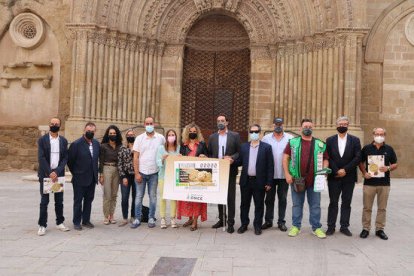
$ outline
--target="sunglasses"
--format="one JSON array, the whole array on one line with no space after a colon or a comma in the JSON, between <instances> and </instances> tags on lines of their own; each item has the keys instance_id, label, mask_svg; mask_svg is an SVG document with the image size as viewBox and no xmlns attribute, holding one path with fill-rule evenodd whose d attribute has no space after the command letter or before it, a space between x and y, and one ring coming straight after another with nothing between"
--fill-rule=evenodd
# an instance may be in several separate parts
<instances>
[{"instance_id":1,"label":"sunglasses","mask_svg":"<svg viewBox=\"0 0 414 276\"><path fill-rule=\"evenodd\" d=\"M250 130L249 133L260 133L260 131L258 130Z\"/></svg>"}]
</instances>

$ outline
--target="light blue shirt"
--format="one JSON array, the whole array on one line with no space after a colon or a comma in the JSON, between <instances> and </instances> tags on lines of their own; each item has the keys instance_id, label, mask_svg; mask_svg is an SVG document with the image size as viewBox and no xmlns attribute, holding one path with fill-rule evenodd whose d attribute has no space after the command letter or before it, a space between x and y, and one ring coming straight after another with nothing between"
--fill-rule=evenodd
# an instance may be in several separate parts
<instances>
[{"instance_id":1,"label":"light blue shirt","mask_svg":"<svg viewBox=\"0 0 414 276\"><path fill-rule=\"evenodd\" d=\"M165 171L165 162L163 162L163 155L167 154L170 155L178 155L180 152L180 147L178 144L175 152L167 152L164 145L160 145L158 148L157 153L156 162L159 169L158 174L158 178L162 180L164 179Z\"/></svg>"},{"instance_id":2,"label":"light blue shirt","mask_svg":"<svg viewBox=\"0 0 414 276\"><path fill-rule=\"evenodd\" d=\"M283 153L286 146L289 142L289 140L294 137L290 134L284 132L282 138L278 141L275 137L273 132L268 134L263 137L262 141L271 145L274 161L274 179L285 179L284 171L283 168L282 164L283 160Z\"/></svg>"},{"instance_id":3,"label":"light blue shirt","mask_svg":"<svg viewBox=\"0 0 414 276\"><path fill-rule=\"evenodd\" d=\"M218 158L221 159L225 156L227 140L227 132L223 135L219 133L218 135L219 137L219 147Z\"/></svg>"},{"instance_id":4,"label":"light blue shirt","mask_svg":"<svg viewBox=\"0 0 414 276\"><path fill-rule=\"evenodd\" d=\"M258 152L260 143L258 145L254 146L250 143L249 155L248 172L248 176L256 176L256 165Z\"/></svg>"}]
</instances>

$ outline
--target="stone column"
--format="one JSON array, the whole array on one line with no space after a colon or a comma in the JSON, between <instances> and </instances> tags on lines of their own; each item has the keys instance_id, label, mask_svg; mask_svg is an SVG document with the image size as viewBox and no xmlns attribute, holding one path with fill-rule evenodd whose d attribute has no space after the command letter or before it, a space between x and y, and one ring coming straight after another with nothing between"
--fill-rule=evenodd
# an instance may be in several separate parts
<instances>
[{"instance_id":1,"label":"stone column","mask_svg":"<svg viewBox=\"0 0 414 276\"><path fill-rule=\"evenodd\" d=\"M97 114L96 114L98 98L97 92L97 88L98 68L98 57L99 59L98 52L99 47L98 42L94 41L93 46L93 60L92 77L91 98L91 102L90 115L93 120L97 119Z\"/></svg>"},{"instance_id":2,"label":"stone column","mask_svg":"<svg viewBox=\"0 0 414 276\"><path fill-rule=\"evenodd\" d=\"M156 90L155 99L155 111L154 109L155 117L155 121L160 122L160 102L161 82L161 78L162 62L162 58L164 51L165 47L165 43L159 43L157 46L157 64L156 79L155 92Z\"/></svg>"},{"instance_id":3,"label":"stone column","mask_svg":"<svg viewBox=\"0 0 414 276\"><path fill-rule=\"evenodd\" d=\"M125 118L128 122L132 122L134 117L133 116L134 111L133 108L135 101L136 103L136 98L134 98L134 82L135 84L137 80L135 77L135 65L136 59L135 61L136 43L136 38L137 37L133 36L129 38L128 43L129 55L128 60L129 58L128 79L128 84L127 105L126 107L127 113Z\"/></svg>"},{"instance_id":4,"label":"stone column","mask_svg":"<svg viewBox=\"0 0 414 276\"><path fill-rule=\"evenodd\" d=\"M144 87L143 83L144 77L144 55L146 51L147 45L147 40L145 39L140 39L138 45L139 54L138 71L138 76L137 107L137 121L141 123L142 123L144 119L143 117L145 116L143 110L143 97Z\"/></svg>"},{"instance_id":5,"label":"stone column","mask_svg":"<svg viewBox=\"0 0 414 276\"><path fill-rule=\"evenodd\" d=\"M180 116L176 116L181 113L181 102L182 82L183 66L184 44L166 44L162 58L161 79L160 94L159 121L163 121L163 128L173 128L178 129L180 126Z\"/></svg>"},{"instance_id":6,"label":"stone column","mask_svg":"<svg viewBox=\"0 0 414 276\"><path fill-rule=\"evenodd\" d=\"M156 49L156 41L152 41L149 43L148 60L148 65L147 72L148 70L147 80L146 101L144 102L146 110L146 116L151 115L151 116L155 116L154 112L155 106L153 90L153 72L155 64L154 60L154 56Z\"/></svg>"},{"instance_id":7,"label":"stone column","mask_svg":"<svg viewBox=\"0 0 414 276\"><path fill-rule=\"evenodd\" d=\"M89 29L81 29L74 29L75 35L73 62L72 66L75 70L72 70L73 74L73 78L71 90L72 90L71 95L71 110L70 119L83 119L85 115L85 108L86 82L87 70L88 48L88 35Z\"/></svg>"},{"instance_id":8,"label":"stone column","mask_svg":"<svg viewBox=\"0 0 414 276\"><path fill-rule=\"evenodd\" d=\"M103 87L105 79L104 78L104 74L105 54L105 45L103 44L103 40L105 39L102 34L101 40L98 46L98 68L97 89L97 95L96 114L96 118L100 120L103 118L103 113L102 115L103 110L102 106L106 106L103 101L106 96L104 98L103 91Z\"/></svg>"}]
</instances>

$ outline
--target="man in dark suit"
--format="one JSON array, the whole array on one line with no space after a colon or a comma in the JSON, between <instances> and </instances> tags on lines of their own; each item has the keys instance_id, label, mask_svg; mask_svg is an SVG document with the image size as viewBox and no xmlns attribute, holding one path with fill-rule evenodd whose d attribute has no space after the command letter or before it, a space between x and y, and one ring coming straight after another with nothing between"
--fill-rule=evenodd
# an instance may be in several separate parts
<instances>
[{"instance_id":1,"label":"man in dark suit","mask_svg":"<svg viewBox=\"0 0 414 276\"><path fill-rule=\"evenodd\" d=\"M73 222L75 230L82 230L82 226L89 228L93 228L94 226L90 221L91 205L94 198L95 186L98 182L98 165L100 145L98 141L93 138L96 130L95 124L89 121L85 126L83 136L72 143L69 148L68 166L72 174L72 180L74 195L73 214Z\"/></svg>"},{"instance_id":2,"label":"man in dark suit","mask_svg":"<svg viewBox=\"0 0 414 276\"><path fill-rule=\"evenodd\" d=\"M250 142L244 143L241 147L240 156L236 163L238 165L242 165L242 170L240 180L241 202L240 210L241 208L241 226L238 230L239 235L243 233L247 230L249 222L249 213L252 196L253 197L255 208L255 215L253 223L256 235L260 235L262 232L261 228L264 214L264 204L265 192L270 190L272 186L274 171L274 166L272 148L270 145L259 140L261 129L260 125L255 124L250 127L249 132Z\"/></svg>"},{"instance_id":3,"label":"man in dark suit","mask_svg":"<svg viewBox=\"0 0 414 276\"><path fill-rule=\"evenodd\" d=\"M328 228L326 232L327 235L334 235L338 211L338 204L340 194L342 199L341 209L340 226L341 224L340 232L347 236L352 236L352 234L348 228L349 224L351 209L351 204L355 182L357 182L357 167L360 162L361 145L358 137L348 134L349 119L345 116L342 116L336 121L338 134L327 138L326 142L328 154L330 158L329 166L332 171L328 178L328 183L330 202L328 210Z\"/></svg>"},{"instance_id":4,"label":"man in dark suit","mask_svg":"<svg viewBox=\"0 0 414 276\"><path fill-rule=\"evenodd\" d=\"M208 146L208 156L211 158L222 158L230 161L230 168L228 188L227 204L228 208L228 224L227 233L234 233L235 204L236 188L236 177L238 173L238 167L234 162L239 157L240 145L240 137L238 133L228 130L228 119L226 115L220 114L217 118L217 122L218 132L214 133L209 137ZM226 213L225 206L218 204L219 216L219 221L211 227L213 228L219 228L224 226L226 218Z\"/></svg>"},{"instance_id":5,"label":"man in dark suit","mask_svg":"<svg viewBox=\"0 0 414 276\"><path fill-rule=\"evenodd\" d=\"M48 214L47 210L49 202L49 194L43 194L43 184L44 178L49 178L54 182L58 181L58 177L64 177L65 173L65 168L68 158L67 141L64 137L59 135L59 131L61 123L60 118L51 118L49 126L50 131L38 139L38 161L39 165L38 170L38 174L40 185L40 196L41 194L40 210L38 222L39 228L38 233L39 237L45 235L46 231ZM65 232L70 230L64 225L63 206L63 192L54 193L55 207L56 221L57 229Z\"/></svg>"}]
</instances>

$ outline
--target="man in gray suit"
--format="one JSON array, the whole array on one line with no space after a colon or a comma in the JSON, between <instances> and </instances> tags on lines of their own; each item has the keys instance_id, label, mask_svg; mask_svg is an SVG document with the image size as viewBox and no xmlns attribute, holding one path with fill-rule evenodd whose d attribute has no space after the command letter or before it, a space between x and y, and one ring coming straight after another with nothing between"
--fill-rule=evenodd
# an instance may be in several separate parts
<instances>
[{"instance_id":1,"label":"man in gray suit","mask_svg":"<svg viewBox=\"0 0 414 276\"><path fill-rule=\"evenodd\" d=\"M227 204L228 208L228 218L227 222L228 224L227 233L234 233L235 204L236 186L236 177L238 173L238 168L234 162L239 157L240 147L240 137L238 133L228 130L228 117L224 114L220 114L217 118L217 122L218 132L214 133L209 137L208 146L208 156L211 158L219 158L230 160L230 170L228 188ZM213 228L219 228L225 226L226 214L225 205L218 204L219 216L219 221L211 227Z\"/></svg>"}]
</instances>

